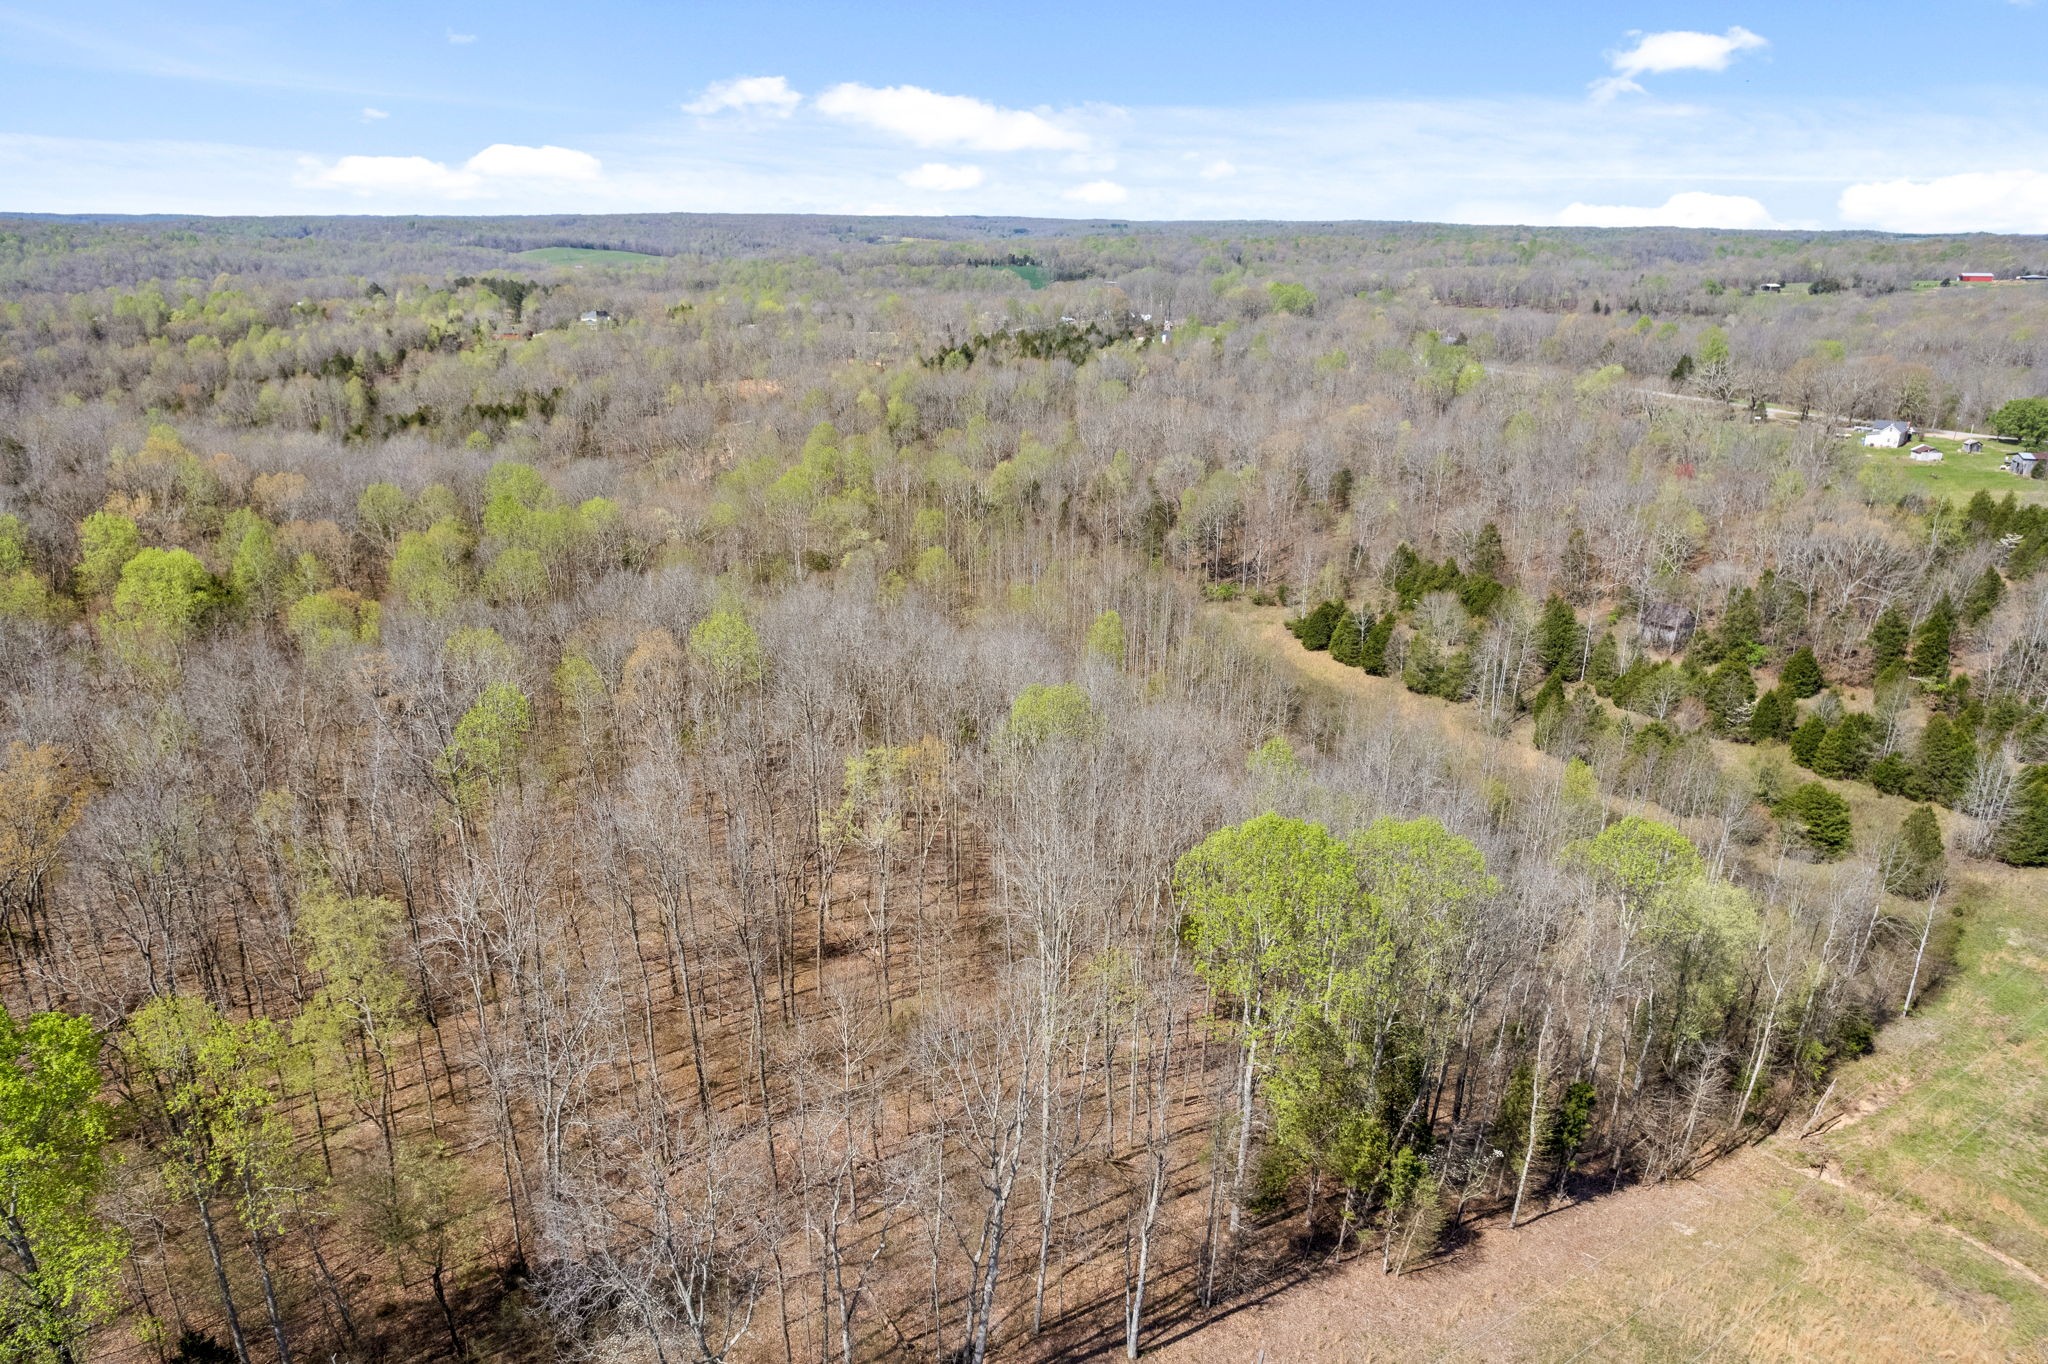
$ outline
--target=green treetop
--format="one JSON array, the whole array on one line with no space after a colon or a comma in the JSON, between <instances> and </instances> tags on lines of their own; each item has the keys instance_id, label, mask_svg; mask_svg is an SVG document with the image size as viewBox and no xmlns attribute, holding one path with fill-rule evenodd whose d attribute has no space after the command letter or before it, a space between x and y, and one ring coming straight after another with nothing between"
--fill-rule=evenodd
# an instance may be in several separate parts
<instances>
[{"instance_id":1,"label":"green treetop","mask_svg":"<svg viewBox=\"0 0 2048 1364\"><path fill-rule=\"evenodd\" d=\"M87 600L113 591L123 568L141 549L140 534L134 522L127 517L111 511L99 511L87 516L79 525L81 557L74 579L78 595Z\"/></svg>"},{"instance_id":2,"label":"green treetop","mask_svg":"<svg viewBox=\"0 0 2048 1364\"><path fill-rule=\"evenodd\" d=\"M1112 608L1100 613L1092 623L1087 633L1086 646L1088 654L1119 668L1124 664L1126 652L1125 627L1119 612Z\"/></svg>"},{"instance_id":3,"label":"green treetop","mask_svg":"<svg viewBox=\"0 0 2048 1364\"><path fill-rule=\"evenodd\" d=\"M187 550L155 548L140 549L123 567L114 592L112 622L117 626L155 630L175 639L190 633L222 595L219 585L201 561Z\"/></svg>"},{"instance_id":4,"label":"green treetop","mask_svg":"<svg viewBox=\"0 0 2048 1364\"><path fill-rule=\"evenodd\" d=\"M1992 430L1997 434L2018 440L2022 445L2037 449L2048 445L2048 398L2033 397L2009 400L1991 416Z\"/></svg>"},{"instance_id":5,"label":"green treetop","mask_svg":"<svg viewBox=\"0 0 2048 1364\"><path fill-rule=\"evenodd\" d=\"M37 1014L22 1023L0 1010L0 1359L70 1363L88 1332L112 1316L119 1304L118 1278L127 1250L126 1235L99 1215L95 1204L108 1176L105 1155L110 1138L107 1108L101 1103L100 1040L86 1017L53 1012Z\"/></svg>"}]
</instances>

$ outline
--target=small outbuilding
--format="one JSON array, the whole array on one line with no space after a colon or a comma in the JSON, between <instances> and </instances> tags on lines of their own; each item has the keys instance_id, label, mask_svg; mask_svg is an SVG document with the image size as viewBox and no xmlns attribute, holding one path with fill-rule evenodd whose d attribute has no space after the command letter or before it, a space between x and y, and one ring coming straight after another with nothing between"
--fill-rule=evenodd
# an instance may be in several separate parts
<instances>
[{"instance_id":1,"label":"small outbuilding","mask_svg":"<svg viewBox=\"0 0 2048 1364\"><path fill-rule=\"evenodd\" d=\"M1639 637L1645 645L1667 653L1675 653L1684 648L1697 628L1698 616L1690 609L1677 603L1665 602L1646 605L1639 615Z\"/></svg>"},{"instance_id":2,"label":"small outbuilding","mask_svg":"<svg viewBox=\"0 0 2048 1364\"><path fill-rule=\"evenodd\" d=\"M1944 453L1937 448L1930 445L1922 444L1913 447L1908 454L1911 462L1926 464L1941 462Z\"/></svg>"},{"instance_id":3,"label":"small outbuilding","mask_svg":"<svg viewBox=\"0 0 2048 1364\"><path fill-rule=\"evenodd\" d=\"M1911 424L1905 421L1889 420L1875 423L1867 434L1862 437L1864 447L1897 449L1904 447L1914 434Z\"/></svg>"},{"instance_id":4,"label":"small outbuilding","mask_svg":"<svg viewBox=\"0 0 2048 1364\"><path fill-rule=\"evenodd\" d=\"M1957 274L1958 281L1962 283L1986 283L1995 282L1995 274L1988 271L1964 271Z\"/></svg>"},{"instance_id":5,"label":"small outbuilding","mask_svg":"<svg viewBox=\"0 0 2048 1364\"><path fill-rule=\"evenodd\" d=\"M2009 456L2001 465L2002 470L2023 477L2033 477L2041 458L2037 454L2030 452L2020 452Z\"/></svg>"},{"instance_id":6,"label":"small outbuilding","mask_svg":"<svg viewBox=\"0 0 2048 1364\"><path fill-rule=\"evenodd\" d=\"M1964 439L1960 446L1963 453L1981 453L1984 448L1983 441L1975 438Z\"/></svg>"}]
</instances>

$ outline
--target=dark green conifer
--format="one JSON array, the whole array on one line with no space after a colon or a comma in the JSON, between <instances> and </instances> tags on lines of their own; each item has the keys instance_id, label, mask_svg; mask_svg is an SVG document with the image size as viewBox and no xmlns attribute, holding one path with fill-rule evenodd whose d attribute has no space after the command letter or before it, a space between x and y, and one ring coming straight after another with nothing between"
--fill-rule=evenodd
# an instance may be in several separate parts
<instances>
[{"instance_id":1,"label":"dark green conifer","mask_svg":"<svg viewBox=\"0 0 2048 1364\"><path fill-rule=\"evenodd\" d=\"M1912 675L1940 682L1947 679L1950 661L1955 618L1954 608L1945 593L1920 626L1914 637L1909 667Z\"/></svg>"},{"instance_id":2,"label":"dark green conifer","mask_svg":"<svg viewBox=\"0 0 2048 1364\"><path fill-rule=\"evenodd\" d=\"M1592 685L1596 693L1604 697L1611 694L1617 681L1621 674L1618 655L1618 647L1612 634L1603 632L1600 638L1593 646L1587 666L1585 680Z\"/></svg>"},{"instance_id":3,"label":"dark green conifer","mask_svg":"<svg viewBox=\"0 0 2048 1364\"><path fill-rule=\"evenodd\" d=\"M1816 714L1795 729L1788 742L1794 759L1802 766L1812 768L1818 751L1827 738L1829 725Z\"/></svg>"},{"instance_id":4,"label":"dark green conifer","mask_svg":"<svg viewBox=\"0 0 2048 1364\"><path fill-rule=\"evenodd\" d=\"M1910 645L1910 625L1896 605L1890 605L1882 612L1873 625L1869 638L1873 654L1873 670L1881 674L1889 667L1906 659Z\"/></svg>"},{"instance_id":5,"label":"dark green conifer","mask_svg":"<svg viewBox=\"0 0 2048 1364\"><path fill-rule=\"evenodd\" d=\"M1833 860L1847 854L1853 848L1853 832L1850 808L1846 801L1823 783L1809 782L1794 789L1780 802L1777 812L1791 833L1823 860Z\"/></svg>"},{"instance_id":6,"label":"dark green conifer","mask_svg":"<svg viewBox=\"0 0 2048 1364\"><path fill-rule=\"evenodd\" d=\"M1364 635L1360 648L1357 666L1369 674L1376 676L1385 676L1388 672L1388 652L1397 621L1392 611L1378 620Z\"/></svg>"},{"instance_id":7,"label":"dark green conifer","mask_svg":"<svg viewBox=\"0 0 2048 1364\"><path fill-rule=\"evenodd\" d=\"M1581 654L1581 632L1577 619L1568 602L1561 596L1554 593L1546 600L1536 631L1539 665L1546 674L1563 669L1576 674Z\"/></svg>"},{"instance_id":8,"label":"dark green conifer","mask_svg":"<svg viewBox=\"0 0 2048 1364\"><path fill-rule=\"evenodd\" d=\"M2000 860L2012 865L2026 867L2048 866L2048 764L2028 767L2021 777L2016 792L2017 798L2012 811L2001 827L1995 852Z\"/></svg>"},{"instance_id":9,"label":"dark green conifer","mask_svg":"<svg viewBox=\"0 0 2048 1364\"><path fill-rule=\"evenodd\" d=\"M1945 876L1945 860L1943 842L1937 818L1931 807L1922 804L1909 813L1883 859L1886 888L1895 894L1916 898L1927 895Z\"/></svg>"},{"instance_id":10,"label":"dark green conifer","mask_svg":"<svg viewBox=\"0 0 2048 1364\"><path fill-rule=\"evenodd\" d=\"M2004 581L1995 565L1987 565L1964 599L1962 618L1965 623L1974 626L1982 623L1999 606L2004 594Z\"/></svg>"},{"instance_id":11,"label":"dark green conifer","mask_svg":"<svg viewBox=\"0 0 2048 1364\"><path fill-rule=\"evenodd\" d=\"M1810 646L1802 646L1787 661L1780 674L1780 684L1791 697L1802 699L1817 696L1825 687L1825 678Z\"/></svg>"}]
</instances>

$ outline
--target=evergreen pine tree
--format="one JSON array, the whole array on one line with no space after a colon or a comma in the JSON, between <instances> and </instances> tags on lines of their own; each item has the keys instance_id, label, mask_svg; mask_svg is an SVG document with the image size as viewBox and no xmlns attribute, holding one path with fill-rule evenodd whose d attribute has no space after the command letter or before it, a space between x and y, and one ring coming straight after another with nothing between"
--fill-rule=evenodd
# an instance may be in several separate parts
<instances>
[{"instance_id":1,"label":"evergreen pine tree","mask_svg":"<svg viewBox=\"0 0 2048 1364\"><path fill-rule=\"evenodd\" d=\"M1506 558L1501 535L1496 525L1490 521L1483 525L1468 559L1471 576L1503 580L1506 572Z\"/></svg>"},{"instance_id":2,"label":"evergreen pine tree","mask_svg":"<svg viewBox=\"0 0 2048 1364\"><path fill-rule=\"evenodd\" d=\"M1995 565L1987 565L1964 599L1962 618L1965 623L1974 626L1982 623L1999 606L2004 594L2004 581Z\"/></svg>"},{"instance_id":3,"label":"evergreen pine tree","mask_svg":"<svg viewBox=\"0 0 2048 1364\"><path fill-rule=\"evenodd\" d=\"M1604 697L1612 693L1615 683L1621 674L1617 645L1612 633L1603 632L1591 651L1586 672L1586 679L1598 694Z\"/></svg>"},{"instance_id":4,"label":"evergreen pine tree","mask_svg":"<svg viewBox=\"0 0 2048 1364\"><path fill-rule=\"evenodd\" d=\"M1823 860L1832 860L1847 854L1853 848L1853 832L1850 808L1840 796L1821 782L1808 782L1789 793L1778 806L1778 815L1788 824L1790 831Z\"/></svg>"},{"instance_id":5,"label":"evergreen pine tree","mask_svg":"<svg viewBox=\"0 0 2048 1364\"><path fill-rule=\"evenodd\" d=\"M1865 780L1882 793L1916 800L1925 799L1925 785L1917 767L1902 754L1894 752L1879 759L1865 771Z\"/></svg>"},{"instance_id":6,"label":"evergreen pine tree","mask_svg":"<svg viewBox=\"0 0 2048 1364\"><path fill-rule=\"evenodd\" d=\"M1873 716L1863 712L1849 712L1841 716L1815 751L1811 764L1813 770L1823 776L1848 780L1860 779L1869 767L1871 754L1878 730Z\"/></svg>"},{"instance_id":7,"label":"evergreen pine tree","mask_svg":"<svg viewBox=\"0 0 2048 1364\"><path fill-rule=\"evenodd\" d=\"M1818 751L1827 738L1829 727L1823 719L1816 715L1810 717L1794 731L1789 740L1789 746L1794 758L1801 766L1812 768Z\"/></svg>"},{"instance_id":8,"label":"evergreen pine tree","mask_svg":"<svg viewBox=\"0 0 2048 1364\"><path fill-rule=\"evenodd\" d=\"M1346 609L1341 615L1331 634L1329 644L1330 655L1337 662L1354 667L1358 666L1365 630L1370 628L1369 622L1362 626L1359 613Z\"/></svg>"},{"instance_id":9,"label":"evergreen pine tree","mask_svg":"<svg viewBox=\"0 0 2048 1364\"><path fill-rule=\"evenodd\" d=\"M1390 611L1370 628L1364 635L1359 652L1357 666L1369 674L1376 676L1386 676L1388 672L1388 653L1396 623L1395 614Z\"/></svg>"},{"instance_id":10,"label":"evergreen pine tree","mask_svg":"<svg viewBox=\"0 0 2048 1364\"><path fill-rule=\"evenodd\" d=\"M1762 621L1755 593L1750 588L1739 588L1731 595L1718 631L1721 657L1725 658L1739 655L1758 642L1762 633Z\"/></svg>"},{"instance_id":11,"label":"evergreen pine tree","mask_svg":"<svg viewBox=\"0 0 2048 1364\"><path fill-rule=\"evenodd\" d=\"M1906 659L1910 641L1910 629L1908 621L1895 605L1887 607L1875 621L1868 640L1873 652L1873 671L1881 673L1889 667Z\"/></svg>"},{"instance_id":12,"label":"evergreen pine tree","mask_svg":"<svg viewBox=\"0 0 2048 1364\"><path fill-rule=\"evenodd\" d=\"M1750 703L1756 699L1756 688L1750 670L1739 659L1731 658L1717 667L1707 679L1703 697L1716 733L1726 736L1746 735Z\"/></svg>"},{"instance_id":13,"label":"evergreen pine tree","mask_svg":"<svg viewBox=\"0 0 2048 1364\"><path fill-rule=\"evenodd\" d=\"M1335 601L1326 601L1320 604L1304 617L1297 634L1305 648L1311 651L1322 651L1328 649L1333 631L1345 612L1343 603Z\"/></svg>"},{"instance_id":14,"label":"evergreen pine tree","mask_svg":"<svg viewBox=\"0 0 2048 1364\"><path fill-rule=\"evenodd\" d=\"M1803 646L1785 663L1780 676L1780 684L1791 697L1803 699L1818 695L1825 687L1825 679L1811 647Z\"/></svg>"},{"instance_id":15,"label":"evergreen pine tree","mask_svg":"<svg viewBox=\"0 0 2048 1364\"><path fill-rule=\"evenodd\" d=\"M1972 531L1980 536L1988 536L1996 519L1996 507L1988 491L1980 489L1972 497L1966 507L1965 521Z\"/></svg>"},{"instance_id":16,"label":"evergreen pine tree","mask_svg":"<svg viewBox=\"0 0 2048 1364\"><path fill-rule=\"evenodd\" d=\"M1938 822L1931 806L1921 805L1909 813L1883 859L1886 888L1895 894L1916 898L1926 895L1944 877L1945 865L1943 842Z\"/></svg>"},{"instance_id":17,"label":"evergreen pine tree","mask_svg":"<svg viewBox=\"0 0 2048 1364\"><path fill-rule=\"evenodd\" d=\"M1570 606L1563 597L1553 593L1546 601L1537 626L1536 638L1540 665L1545 673L1554 673L1563 668L1576 673L1580 655L1580 626Z\"/></svg>"},{"instance_id":18,"label":"evergreen pine tree","mask_svg":"<svg viewBox=\"0 0 2048 1364\"><path fill-rule=\"evenodd\" d=\"M1997 858L2011 865L2027 867L2048 866L2048 765L2037 765L2028 768L2020 778L2012 811L2001 827L1996 849Z\"/></svg>"},{"instance_id":19,"label":"evergreen pine tree","mask_svg":"<svg viewBox=\"0 0 2048 1364\"><path fill-rule=\"evenodd\" d=\"M1749 737L1753 743L1782 739L1789 730L1792 719L1796 718L1796 712L1789 713L1780 691L1774 688L1763 693L1757 700L1749 721Z\"/></svg>"},{"instance_id":20,"label":"evergreen pine tree","mask_svg":"<svg viewBox=\"0 0 2048 1364\"><path fill-rule=\"evenodd\" d=\"M1974 741L1967 727L1952 720L1948 715L1937 712L1930 719L1920 737L1916 752L1918 773L1929 798L1952 807L1960 800L1975 770L1977 754Z\"/></svg>"},{"instance_id":21,"label":"evergreen pine tree","mask_svg":"<svg viewBox=\"0 0 2048 1364\"><path fill-rule=\"evenodd\" d=\"M1914 635L1909 669L1914 676L1945 682L1948 674L1955 619L1954 608L1945 593Z\"/></svg>"}]
</instances>

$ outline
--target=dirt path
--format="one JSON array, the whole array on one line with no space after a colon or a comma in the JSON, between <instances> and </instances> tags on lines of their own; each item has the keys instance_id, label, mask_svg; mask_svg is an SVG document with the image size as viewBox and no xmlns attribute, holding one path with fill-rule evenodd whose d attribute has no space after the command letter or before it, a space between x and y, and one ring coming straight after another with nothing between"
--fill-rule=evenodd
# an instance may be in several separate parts
<instances>
[{"instance_id":1,"label":"dirt path","mask_svg":"<svg viewBox=\"0 0 2048 1364\"><path fill-rule=\"evenodd\" d=\"M1751 1149L1711 1166L1696 1179L1634 1189L1562 1208L1510 1232L1503 1224L1484 1228L1445 1260L1398 1277L1384 1275L1374 1254L1265 1303L1245 1309L1149 1356L1175 1364L1335 1364L1339 1361L1509 1360L1543 1357L1528 1336L1543 1333L1547 1314L1582 1296L1586 1286L1633 1275L1630 1267L1654 1264L1667 1270L1721 1254L1728 1241L1701 1230L1768 1214L1770 1194L1789 1184ZM1621 1316L1631 1304L1617 1298L1613 1315Z\"/></svg>"}]
</instances>

